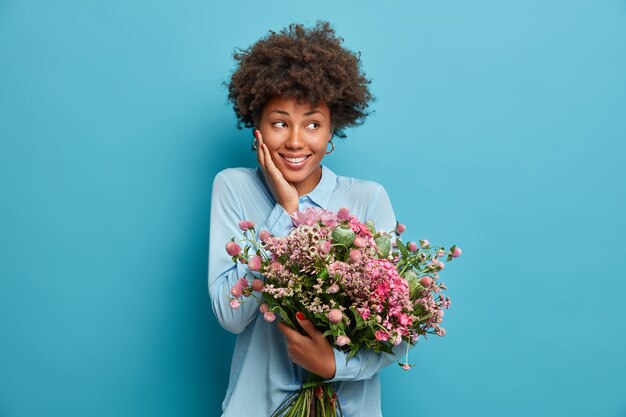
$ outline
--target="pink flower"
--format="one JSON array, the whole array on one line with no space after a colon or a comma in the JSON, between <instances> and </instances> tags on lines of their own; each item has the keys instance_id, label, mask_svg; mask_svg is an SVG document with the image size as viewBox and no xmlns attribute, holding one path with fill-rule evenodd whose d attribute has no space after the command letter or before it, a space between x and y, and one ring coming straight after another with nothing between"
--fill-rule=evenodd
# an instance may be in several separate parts
<instances>
[{"instance_id":1,"label":"pink flower","mask_svg":"<svg viewBox=\"0 0 626 417\"><path fill-rule=\"evenodd\" d=\"M361 251L354 249L352 250L351 250L349 255L350 261L351 263L355 263L359 261L362 257L362 255Z\"/></svg>"},{"instance_id":2,"label":"pink flower","mask_svg":"<svg viewBox=\"0 0 626 417\"><path fill-rule=\"evenodd\" d=\"M397 224L396 229L396 233L399 235L403 233L406 229L406 226L404 224L398 223Z\"/></svg>"},{"instance_id":3,"label":"pink flower","mask_svg":"<svg viewBox=\"0 0 626 417\"><path fill-rule=\"evenodd\" d=\"M261 260L262 262L261 256L257 255L255 255L249 260L248 265L249 269L252 271L259 271L261 267Z\"/></svg>"},{"instance_id":4,"label":"pink flower","mask_svg":"<svg viewBox=\"0 0 626 417\"><path fill-rule=\"evenodd\" d=\"M338 212L337 213L337 220L341 221L345 221L349 219L350 215L350 213L348 209L346 208L340 208Z\"/></svg>"},{"instance_id":5,"label":"pink flower","mask_svg":"<svg viewBox=\"0 0 626 417\"><path fill-rule=\"evenodd\" d=\"M273 322L276 318L275 313L271 311L268 311L264 313L264 320L268 322Z\"/></svg>"},{"instance_id":6,"label":"pink flower","mask_svg":"<svg viewBox=\"0 0 626 417\"><path fill-rule=\"evenodd\" d=\"M337 337L336 342L337 346L343 346L347 345L352 341L348 337L344 335L341 335Z\"/></svg>"},{"instance_id":7,"label":"pink flower","mask_svg":"<svg viewBox=\"0 0 626 417\"><path fill-rule=\"evenodd\" d=\"M411 369L411 365L407 364L409 363L405 363L401 365L402 369L406 371L410 370Z\"/></svg>"},{"instance_id":8,"label":"pink flower","mask_svg":"<svg viewBox=\"0 0 626 417\"><path fill-rule=\"evenodd\" d=\"M254 228L254 223L250 221L246 220L244 220L239 223L239 228L243 231Z\"/></svg>"},{"instance_id":9,"label":"pink flower","mask_svg":"<svg viewBox=\"0 0 626 417\"><path fill-rule=\"evenodd\" d=\"M343 317L343 313L338 309L331 309L327 315L328 318L331 323L336 323L334 324L341 322Z\"/></svg>"},{"instance_id":10,"label":"pink flower","mask_svg":"<svg viewBox=\"0 0 626 417\"><path fill-rule=\"evenodd\" d=\"M462 253L462 250L459 248L457 246L451 254L452 257L455 258L459 257Z\"/></svg>"},{"instance_id":11,"label":"pink flower","mask_svg":"<svg viewBox=\"0 0 626 417\"><path fill-rule=\"evenodd\" d=\"M367 242L365 238L358 236L354 239L353 245L359 248L364 248L367 244Z\"/></svg>"},{"instance_id":12,"label":"pink flower","mask_svg":"<svg viewBox=\"0 0 626 417\"><path fill-rule=\"evenodd\" d=\"M229 304L232 309L238 309L240 307L240 303L237 299L234 299L230 300Z\"/></svg>"},{"instance_id":13,"label":"pink flower","mask_svg":"<svg viewBox=\"0 0 626 417\"><path fill-rule=\"evenodd\" d=\"M234 297L238 298L242 296L242 287L237 283L232 287L230 291L233 296Z\"/></svg>"},{"instance_id":14,"label":"pink flower","mask_svg":"<svg viewBox=\"0 0 626 417\"><path fill-rule=\"evenodd\" d=\"M292 221L295 226L305 225L312 226L316 224L320 221L327 226L331 227L337 224L336 216L332 212L322 209L307 208L304 212L298 211L291 215Z\"/></svg>"},{"instance_id":15,"label":"pink flower","mask_svg":"<svg viewBox=\"0 0 626 417\"><path fill-rule=\"evenodd\" d=\"M322 241L319 243L320 251L322 254L327 254L330 252L331 246L331 242L326 240Z\"/></svg>"},{"instance_id":16,"label":"pink flower","mask_svg":"<svg viewBox=\"0 0 626 417\"><path fill-rule=\"evenodd\" d=\"M377 341L387 341L389 337L388 333L382 330L379 330L375 332L375 337Z\"/></svg>"},{"instance_id":17,"label":"pink flower","mask_svg":"<svg viewBox=\"0 0 626 417\"><path fill-rule=\"evenodd\" d=\"M268 310L268 305L266 304L261 304L259 307L260 312L262 313L266 313L270 310Z\"/></svg>"},{"instance_id":18,"label":"pink flower","mask_svg":"<svg viewBox=\"0 0 626 417\"><path fill-rule=\"evenodd\" d=\"M266 243L268 239L271 235L270 232L265 229L264 229L260 231L258 236L261 241L261 242Z\"/></svg>"},{"instance_id":19,"label":"pink flower","mask_svg":"<svg viewBox=\"0 0 626 417\"><path fill-rule=\"evenodd\" d=\"M392 338L391 343L395 346L399 345L401 343L402 339L400 335L397 335Z\"/></svg>"},{"instance_id":20,"label":"pink flower","mask_svg":"<svg viewBox=\"0 0 626 417\"><path fill-rule=\"evenodd\" d=\"M433 281L432 282L432 278L429 276L423 276L423 277L419 279L419 281L423 286L427 288L431 286Z\"/></svg>"},{"instance_id":21,"label":"pink flower","mask_svg":"<svg viewBox=\"0 0 626 417\"><path fill-rule=\"evenodd\" d=\"M417 244L414 242L409 242L407 246L408 250L411 252L416 252L417 250Z\"/></svg>"},{"instance_id":22,"label":"pink flower","mask_svg":"<svg viewBox=\"0 0 626 417\"><path fill-rule=\"evenodd\" d=\"M240 246L236 243L232 241L231 241L226 244L226 250L227 252L231 257L236 256L241 252L241 250Z\"/></svg>"},{"instance_id":23,"label":"pink flower","mask_svg":"<svg viewBox=\"0 0 626 417\"><path fill-rule=\"evenodd\" d=\"M428 248L429 246L429 241L427 240L420 240L421 246L424 248Z\"/></svg>"},{"instance_id":24,"label":"pink flower","mask_svg":"<svg viewBox=\"0 0 626 417\"><path fill-rule=\"evenodd\" d=\"M327 293L332 294L336 293L339 291L339 287L337 283L334 283L328 287L326 291Z\"/></svg>"},{"instance_id":25,"label":"pink flower","mask_svg":"<svg viewBox=\"0 0 626 417\"><path fill-rule=\"evenodd\" d=\"M399 316L399 320L401 325L406 326L411 324L411 320L409 316L408 315L403 313Z\"/></svg>"},{"instance_id":26,"label":"pink flower","mask_svg":"<svg viewBox=\"0 0 626 417\"><path fill-rule=\"evenodd\" d=\"M445 254L446 253L442 250L439 250L436 255L438 257L443 257Z\"/></svg>"},{"instance_id":27,"label":"pink flower","mask_svg":"<svg viewBox=\"0 0 626 417\"><path fill-rule=\"evenodd\" d=\"M263 281L259 279L254 279L251 285L253 291L259 292L263 292L264 288L264 283Z\"/></svg>"}]
</instances>

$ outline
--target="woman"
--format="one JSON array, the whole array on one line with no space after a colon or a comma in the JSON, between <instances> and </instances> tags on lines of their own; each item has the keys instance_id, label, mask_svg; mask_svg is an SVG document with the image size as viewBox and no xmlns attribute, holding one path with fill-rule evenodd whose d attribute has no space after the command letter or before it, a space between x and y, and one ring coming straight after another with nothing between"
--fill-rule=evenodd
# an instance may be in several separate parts
<instances>
[{"instance_id":1,"label":"woman","mask_svg":"<svg viewBox=\"0 0 626 417\"><path fill-rule=\"evenodd\" d=\"M383 367L397 360L396 355L363 350L346 363L346 354L335 349L309 321L299 314L295 317L308 335L303 335L283 324L263 320L256 303L251 301L234 310L228 304L229 290L238 279L249 273L245 265L233 263L223 246L233 237L242 238L238 223L244 219L254 221L257 230L265 229L276 236L286 236L292 226L291 213L313 207L335 211L344 206L362 220L373 220L379 230L394 230L396 220L388 197L383 187L374 182L339 176L321 164L324 157L334 151L333 136L345 137L342 131L345 127L361 125L368 113L367 108L372 98L368 88L369 81L361 71L359 56L341 46L342 41L327 22L318 22L312 29L293 24L278 33L273 32L250 47L233 54L238 64L228 85L229 95L240 124L254 131L253 149L257 152L258 168L231 168L220 172L213 182L209 260L209 291L215 316L224 328L238 335L232 362L228 388L223 405L223 416L268 417L289 394L300 388L308 371L334 382L344 416L380 416L380 387L377 373ZM393 350L400 355L407 349L403 342Z\"/></svg>"}]
</instances>

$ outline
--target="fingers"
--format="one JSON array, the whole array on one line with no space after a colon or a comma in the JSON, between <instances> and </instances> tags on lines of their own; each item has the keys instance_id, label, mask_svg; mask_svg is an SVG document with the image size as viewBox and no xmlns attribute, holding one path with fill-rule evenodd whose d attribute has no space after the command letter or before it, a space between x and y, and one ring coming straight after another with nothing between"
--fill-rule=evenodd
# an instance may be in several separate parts
<instances>
[{"instance_id":1,"label":"fingers","mask_svg":"<svg viewBox=\"0 0 626 417\"><path fill-rule=\"evenodd\" d=\"M264 165L265 165L264 161L264 157L262 147L263 140L262 142L262 136L260 130L256 129L254 132L254 134L257 139L257 159L262 169L264 169Z\"/></svg>"},{"instance_id":2,"label":"fingers","mask_svg":"<svg viewBox=\"0 0 626 417\"><path fill-rule=\"evenodd\" d=\"M295 330L290 327L285 323L281 321L278 325L279 329L285 336L290 343L298 339L299 338L303 337L299 332Z\"/></svg>"},{"instance_id":3,"label":"fingers","mask_svg":"<svg viewBox=\"0 0 626 417\"><path fill-rule=\"evenodd\" d=\"M296 318L301 326L309 336L313 339L314 339L318 338L321 334L321 332L315 328L313 324L310 320L306 319L302 313L297 313Z\"/></svg>"}]
</instances>

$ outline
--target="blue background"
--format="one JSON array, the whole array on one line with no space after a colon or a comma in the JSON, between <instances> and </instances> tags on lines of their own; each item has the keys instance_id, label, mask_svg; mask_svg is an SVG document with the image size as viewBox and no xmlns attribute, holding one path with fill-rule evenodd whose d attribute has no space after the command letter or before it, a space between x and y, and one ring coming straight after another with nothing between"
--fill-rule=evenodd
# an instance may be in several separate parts
<instances>
[{"instance_id":1,"label":"blue background","mask_svg":"<svg viewBox=\"0 0 626 417\"><path fill-rule=\"evenodd\" d=\"M250 132L238 130L222 84L234 67L230 52L294 21L310 24L321 18L331 21L349 48L362 52L363 67L372 81L375 114L362 127L352 130L325 161L337 174L377 180L387 188L399 220L408 226L407 237L462 247L464 255L443 271L453 303L445 319L448 335L418 344L410 358L418 364L410 373L393 366L382 371L385 416L626 416L626 287L624 270L626 191L623 158L626 146L626 0L328 1L137 1L107 0L54 2L2 0L0 12L0 416L219 416L234 337L219 327L210 309L206 282L210 195L213 176L224 167L255 165Z\"/></svg>"}]
</instances>

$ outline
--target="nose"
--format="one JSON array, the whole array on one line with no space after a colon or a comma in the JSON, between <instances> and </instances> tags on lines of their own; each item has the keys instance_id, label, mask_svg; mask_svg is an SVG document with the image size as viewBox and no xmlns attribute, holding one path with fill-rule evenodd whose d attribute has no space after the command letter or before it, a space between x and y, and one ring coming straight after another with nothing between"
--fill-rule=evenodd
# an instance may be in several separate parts
<instances>
[{"instance_id":1,"label":"nose","mask_svg":"<svg viewBox=\"0 0 626 417\"><path fill-rule=\"evenodd\" d=\"M289 131L288 139L285 142L285 147L289 149L302 149L304 146L304 141L302 137L302 133L303 133L299 127L295 127Z\"/></svg>"}]
</instances>

